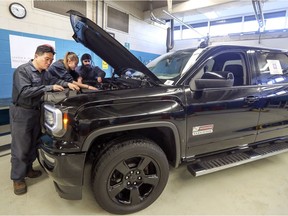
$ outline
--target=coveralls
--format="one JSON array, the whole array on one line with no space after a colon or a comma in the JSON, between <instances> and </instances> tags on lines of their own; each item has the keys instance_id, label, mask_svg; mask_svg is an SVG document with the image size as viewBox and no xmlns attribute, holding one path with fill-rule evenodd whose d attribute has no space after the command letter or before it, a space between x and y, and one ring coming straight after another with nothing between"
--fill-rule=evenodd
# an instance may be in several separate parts
<instances>
[{"instance_id":1,"label":"coveralls","mask_svg":"<svg viewBox=\"0 0 288 216\"><path fill-rule=\"evenodd\" d=\"M49 73L45 75L51 75L55 78L53 79L59 79L63 80L67 82L73 83L73 81L77 81L79 74L74 70L67 70L65 67L64 63L62 59L60 59L52 64L48 69L48 71ZM47 78L50 79L52 78ZM50 81L51 83L51 80Z\"/></svg>"},{"instance_id":2,"label":"coveralls","mask_svg":"<svg viewBox=\"0 0 288 216\"><path fill-rule=\"evenodd\" d=\"M76 72L82 77L82 81L84 84L88 84L93 86L97 85L97 78L100 77L101 77L103 80L106 74L106 73L97 66L93 66L91 65L87 66L83 65L76 68Z\"/></svg>"},{"instance_id":3,"label":"coveralls","mask_svg":"<svg viewBox=\"0 0 288 216\"><path fill-rule=\"evenodd\" d=\"M40 114L41 98L45 93L43 92L52 91L54 85L45 85L44 74L49 73L44 70L40 73L33 65L31 60L27 63L19 66L15 71L13 75L12 103L10 107L10 122L12 142L11 143L11 179L15 181L21 181L25 178L28 171L32 168L32 164L35 160L37 155L37 146L41 134L40 121ZM67 87L69 83L59 80L55 80L53 84L57 84L62 86Z\"/></svg>"}]
</instances>

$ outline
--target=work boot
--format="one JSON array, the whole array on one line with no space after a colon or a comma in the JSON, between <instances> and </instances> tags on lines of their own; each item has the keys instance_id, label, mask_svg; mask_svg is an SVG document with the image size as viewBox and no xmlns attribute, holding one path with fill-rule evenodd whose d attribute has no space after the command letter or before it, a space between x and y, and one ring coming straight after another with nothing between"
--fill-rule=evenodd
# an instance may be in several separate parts
<instances>
[{"instance_id":1,"label":"work boot","mask_svg":"<svg viewBox=\"0 0 288 216\"><path fill-rule=\"evenodd\" d=\"M27 175L25 175L29 178L36 178L41 176L42 174L43 173L39 170L35 170L31 169L27 172Z\"/></svg>"},{"instance_id":2,"label":"work boot","mask_svg":"<svg viewBox=\"0 0 288 216\"><path fill-rule=\"evenodd\" d=\"M14 194L15 193L17 195L25 194L27 191L27 186L24 180L20 180L22 181L13 181Z\"/></svg>"}]
</instances>

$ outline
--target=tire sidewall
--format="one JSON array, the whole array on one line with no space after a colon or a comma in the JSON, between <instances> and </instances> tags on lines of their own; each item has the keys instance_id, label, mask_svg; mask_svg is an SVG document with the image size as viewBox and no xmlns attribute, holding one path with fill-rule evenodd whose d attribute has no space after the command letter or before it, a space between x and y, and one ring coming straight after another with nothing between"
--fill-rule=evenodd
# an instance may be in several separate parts
<instances>
[{"instance_id":1,"label":"tire sidewall","mask_svg":"<svg viewBox=\"0 0 288 216\"><path fill-rule=\"evenodd\" d=\"M95 173L94 180L92 184L93 189L96 200L101 207L107 211L113 213L119 214L123 214L132 213L143 209L147 207L153 203L160 195L166 186L169 174L169 167L167 159L164 153L158 145L150 143L152 142L150 141L140 142L125 142L118 146L119 147L114 146L103 155L98 162L95 168ZM142 156L151 158L156 165L157 171L157 176L159 177L159 181L157 185L149 196L145 200L140 203L136 205L126 205L118 203L111 199L109 195L107 190L110 177L116 166L124 160L138 156Z\"/></svg>"}]
</instances>

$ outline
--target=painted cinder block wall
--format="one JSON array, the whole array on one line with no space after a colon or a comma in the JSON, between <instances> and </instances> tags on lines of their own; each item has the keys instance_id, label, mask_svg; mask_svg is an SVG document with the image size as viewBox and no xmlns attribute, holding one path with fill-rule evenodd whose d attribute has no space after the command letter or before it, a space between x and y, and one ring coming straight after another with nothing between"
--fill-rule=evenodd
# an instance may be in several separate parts
<instances>
[{"instance_id":1,"label":"painted cinder block wall","mask_svg":"<svg viewBox=\"0 0 288 216\"><path fill-rule=\"evenodd\" d=\"M80 56L86 52L91 54L95 64L101 67L102 60L82 45L75 42L72 37L73 33L68 16L64 16L34 8L33 4L33 0L19 0L17 1L26 7L27 13L25 19L17 19L12 16L9 11L9 5L15 0L0 1L0 100L3 99L11 98L12 86L12 79L14 68L11 67L10 49L9 42L9 35L14 35L39 39L50 40L55 41L56 55L56 60L63 57L67 51L73 51ZM129 50L139 59L144 63L147 63L161 54L166 53L166 27L148 23L143 21L143 12L137 10L122 2L108 2L102 7L103 2L99 0L97 14L96 9L95 1L87 1L87 17L95 22L104 29L115 34L115 37L122 45L129 44ZM129 14L129 33L125 33L112 29L106 27L105 9L108 5L115 8L125 13ZM111 66L106 71L107 76L111 75ZM67 11L70 10L69 5L67 5Z\"/></svg>"}]
</instances>

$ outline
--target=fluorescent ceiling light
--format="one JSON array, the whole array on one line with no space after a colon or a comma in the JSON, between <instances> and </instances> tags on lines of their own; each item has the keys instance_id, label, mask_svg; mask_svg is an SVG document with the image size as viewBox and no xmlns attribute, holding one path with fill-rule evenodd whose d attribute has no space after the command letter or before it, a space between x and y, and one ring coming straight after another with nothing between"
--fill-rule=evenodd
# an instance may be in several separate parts
<instances>
[{"instance_id":1,"label":"fluorescent ceiling light","mask_svg":"<svg viewBox=\"0 0 288 216\"><path fill-rule=\"evenodd\" d=\"M218 14L217 16L216 12L212 11L213 12L208 12L203 14L209 19L213 19L218 18Z\"/></svg>"}]
</instances>

